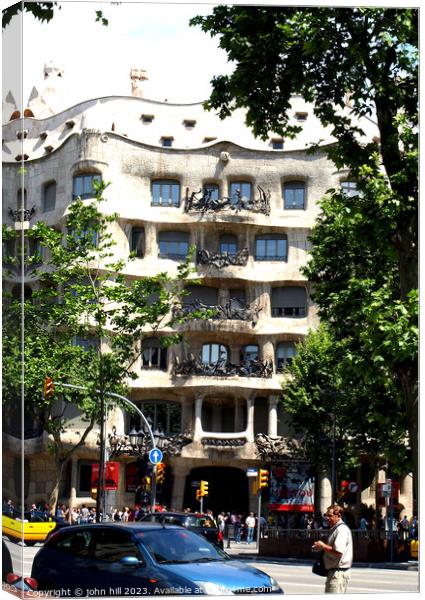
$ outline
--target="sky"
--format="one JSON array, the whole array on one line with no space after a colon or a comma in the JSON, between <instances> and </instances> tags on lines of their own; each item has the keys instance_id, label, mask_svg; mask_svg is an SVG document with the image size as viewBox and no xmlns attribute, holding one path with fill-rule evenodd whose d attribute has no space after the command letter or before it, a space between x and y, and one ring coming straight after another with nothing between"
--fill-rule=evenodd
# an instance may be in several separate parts
<instances>
[{"instance_id":1,"label":"sky","mask_svg":"<svg viewBox=\"0 0 425 600\"><path fill-rule=\"evenodd\" d=\"M63 85L68 91L69 105L91 98L109 95L131 95L130 67L144 68L148 75L145 97L161 101L166 99L170 102L198 102L207 98L210 92L210 81L215 74L232 72L225 51L218 48L218 40L214 40L198 28L189 27L189 20L193 15L210 13L213 5L203 3L115 2L79 2L67 1L61 3L61 8L49 23L41 23L26 12L22 18L15 17L3 34L3 100L10 88L19 106L21 94L25 105L34 85L40 90L43 86L43 65L51 61L64 69ZM101 8L110 22L106 27L95 21L95 12ZM23 81L21 85L16 65L22 48Z\"/></svg>"}]
</instances>

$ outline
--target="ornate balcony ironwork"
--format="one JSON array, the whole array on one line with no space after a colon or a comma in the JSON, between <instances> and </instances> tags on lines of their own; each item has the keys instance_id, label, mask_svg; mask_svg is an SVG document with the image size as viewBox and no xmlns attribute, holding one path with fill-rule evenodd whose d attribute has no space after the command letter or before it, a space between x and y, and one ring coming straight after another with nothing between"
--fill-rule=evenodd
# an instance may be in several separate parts
<instances>
[{"instance_id":1,"label":"ornate balcony ironwork","mask_svg":"<svg viewBox=\"0 0 425 600\"><path fill-rule=\"evenodd\" d=\"M188 358L181 361L176 357L173 368L173 375L213 377L230 377L234 376L245 377L271 378L273 374L273 362L268 360L251 359L240 365L235 365L226 360L220 360L213 364L205 364L191 353Z\"/></svg>"},{"instance_id":2,"label":"ornate balcony ironwork","mask_svg":"<svg viewBox=\"0 0 425 600\"><path fill-rule=\"evenodd\" d=\"M215 311L210 318L220 320L234 320L251 321L252 326L254 327L258 320L258 314L263 308L257 305L251 306L242 304L238 299L231 299L224 305L208 305L196 300L180 307L173 307L173 318L185 316L198 311Z\"/></svg>"},{"instance_id":3,"label":"ornate balcony ironwork","mask_svg":"<svg viewBox=\"0 0 425 600\"><path fill-rule=\"evenodd\" d=\"M14 222L21 222L30 221L34 215L36 211L36 207L34 204L30 209L24 208L26 209L18 209L14 210L9 207L8 209L8 213L12 218Z\"/></svg>"},{"instance_id":4,"label":"ornate balcony ironwork","mask_svg":"<svg viewBox=\"0 0 425 600\"><path fill-rule=\"evenodd\" d=\"M222 268L228 266L246 266L249 256L249 252L248 248L244 248L238 251L234 254L226 253L228 252L220 253L213 253L206 249L199 249L197 252L197 263L201 265L209 265L218 268Z\"/></svg>"},{"instance_id":5,"label":"ornate balcony ironwork","mask_svg":"<svg viewBox=\"0 0 425 600\"><path fill-rule=\"evenodd\" d=\"M108 435L110 457L129 456L141 457L146 455L152 447L151 437L142 431L137 432L133 431L128 435L117 435L115 426L113 429L113 433ZM162 433L157 436L154 434L158 439L156 443L163 453L172 456L176 456L180 455L183 447L192 442L192 433L189 431L182 433L166 435Z\"/></svg>"},{"instance_id":6,"label":"ornate balcony ironwork","mask_svg":"<svg viewBox=\"0 0 425 600\"><path fill-rule=\"evenodd\" d=\"M251 212L262 213L268 216L270 215L270 191L266 192L261 186L257 186L259 197L251 200L243 198L239 190L236 191L235 198L226 197L220 198L213 198L213 190L207 188L201 189L197 192L192 192L189 197L189 188L186 189L186 196L184 208L185 212L198 211L202 213L211 212L217 212L225 210L233 210L238 213L242 210L246 210Z\"/></svg>"},{"instance_id":7,"label":"ornate balcony ironwork","mask_svg":"<svg viewBox=\"0 0 425 600\"><path fill-rule=\"evenodd\" d=\"M283 459L290 458L294 451L298 446L296 440L292 440L279 436L272 436L261 433L255 436L255 442L257 449L257 453L260 458L266 461L277 461Z\"/></svg>"},{"instance_id":8,"label":"ornate balcony ironwork","mask_svg":"<svg viewBox=\"0 0 425 600\"><path fill-rule=\"evenodd\" d=\"M203 446L226 447L240 447L246 445L246 438L219 439L221 438L206 438L208 437L200 439Z\"/></svg>"}]
</instances>

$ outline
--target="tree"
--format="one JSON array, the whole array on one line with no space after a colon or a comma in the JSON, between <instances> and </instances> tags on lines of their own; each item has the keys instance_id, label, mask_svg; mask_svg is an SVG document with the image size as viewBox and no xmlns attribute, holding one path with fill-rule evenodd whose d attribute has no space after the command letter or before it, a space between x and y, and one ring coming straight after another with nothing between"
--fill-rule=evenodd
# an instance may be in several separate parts
<instances>
[{"instance_id":1,"label":"tree","mask_svg":"<svg viewBox=\"0 0 425 600\"><path fill-rule=\"evenodd\" d=\"M347 352L364 384L371 384L376 372L389 388L396 384L398 400L407 418L414 470L417 476L418 438L417 332L418 222L417 199L418 195L417 142L418 108L418 11L413 9L357 8L228 7L219 5L210 16L194 18L191 23L220 38L220 45L236 65L232 75L214 77L212 94L205 107L218 110L221 117L227 117L235 108L247 108L246 121L256 135L266 139L271 131L286 137L295 136L301 128L290 123L291 94L298 94L314 105L314 112L324 126L330 126L336 142L323 149L339 169L346 168L357 183L362 197L357 196L355 206L347 196L334 191L322 205L323 215L313 235L313 259L306 272L315 285L314 290L322 318L329 319L338 335L351 338ZM380 139L366 140L363 125L369 119L376 121ZM340 243L330 263L334 231L349 233L350 244ZM364 276L355 265L360 252L362 256L361 268L367 263L373 274ZM362 354L366 348L371 362L366 370L361 369L367 360Z\"/></svg>"},{"instance_id":2,"label":"tree","mask_svg":"<svg viewBox=\"0 0 425 600\"><path fill-rule=\"evenodd\" d=\"M10 22L14 16L21 12L25 11L33 15L37 19L42 22L44 21L48 22L53 19L55 12L61 9L61 6L56 2L19 2L2 10L2 27L5 28ZM108 20L103 15L103 11L99 10L95 10L96 17L96 21L101 22L102 25L108 25Z\"/></svg>"},{"instance_id":3,"label":"tree","mask_svg":"<svg viewBox=\"0 0 425 600\"><path fill-rule=\"evenodd\" d=\"M30 297L18 298L8 295L4 309L3 374L4 400L10 408L18 404L23 384L26 409L42 426L49 435L50 445L56 468L56 481L51 494L50 507L55 510L63 470L72 455L84 442L95 425L103 423L105 399L107 392L123 392L127 379L137 377L132 367L143 351L141 341L143 335L156 336L160 328L168 327L166 334L159 337L162 344L169 345L177 341L179 336L170 334L170 327L185 320L188 316L170 317L170 310L180 297L191 268L188 261L179 265L177 277L173 278L164 273L139 279L132 279L122 274L128 261L116 258L114 251L115 244L111 228L117 220L117 215L108 215L100 211L106 184L95 182L96 195L93 201L74 200L69 206L66 217L66 235L40 221L26 233L40 251L25 260L24 269L34 268L43 261L43 265L33 272L35 285ZM66 409L71 403L76 405L87 424L79 439L74 443L63 439L69 417ZM56 387L54 397L45 398L42 393L43 378L51 375L55 380L87 387L80 392L66 394ZM14 231L6 228L5 237L13 240ZM22 235L20 245L27 242Z\"/></svg>"}]
</instances>

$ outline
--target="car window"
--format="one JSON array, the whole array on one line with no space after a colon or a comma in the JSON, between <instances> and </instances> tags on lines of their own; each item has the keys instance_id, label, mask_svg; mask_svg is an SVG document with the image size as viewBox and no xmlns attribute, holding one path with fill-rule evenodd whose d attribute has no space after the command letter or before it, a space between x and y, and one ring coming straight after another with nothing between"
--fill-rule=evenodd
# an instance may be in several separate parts
<instances>
[{"instance_id":1,"label":"car window","mask_svg":"<svg viewBox=\"0 0 425 600\"><path fill-rule=\"evenodd\" d=\"M215 528L217 527L214 521L211 517L207 516L202 516L204 517L199 517L197 520L197 525L206 528Z\"/></svg>"},{"instance_id":2,"label":"car window","mask_svg":"<svg viewBox=\"0 0 425 600\"><path fill-rule=\"evenodd\" d=\"M152 531L137 531L136 535L153 559L159 563L170 563L223 560L227 556L216 547L211 544L204 538L188 530L163 528Z\"/></svg>"},{"instance_id":3,"label":"car window","mask_svg":"<svg viewBox=\"0 0 425 600\"><path fill-rule=\"evenodd\" d=\"M92 532L86 531L80 532L74 532L74 533L58 539L56 543L52 545L58 550L65 553L74 555L85 556L89 556L89 548L92 537Z\"/></svg>"},{"instance_id":4,"label":"car window","mask_svg":"<svg viewBox=\"0 0 425 600\"><path fill-rule=\"evenodd\" d=\"M94 558L109 562L118 562L121 558L130 556L140 559L141 557L137 548L129 533L128 532L111 529L106 529L102 531L99 531L96 537L94 553Z\"/></svg>"}]
</instances>

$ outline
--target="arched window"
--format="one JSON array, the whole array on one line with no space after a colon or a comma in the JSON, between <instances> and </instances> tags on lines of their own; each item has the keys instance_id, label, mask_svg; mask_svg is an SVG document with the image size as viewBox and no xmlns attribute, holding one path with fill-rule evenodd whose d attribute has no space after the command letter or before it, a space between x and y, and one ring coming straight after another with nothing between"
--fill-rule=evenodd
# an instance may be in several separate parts
<instances>
[{"instance_id":1,"label":"arched window","mask_svg":"<svg viewBox=\"0 0 425 600\"><path fill-rule=\"evenodd\" d=\"M161 346L160 340L156 338L147 338L142 341L142 369L155 369L166 370L167 366L167 349Z\"/></svg>"},{"instance_id":2,"label":"arched window","mask_svg":"<svg viewBox=\"0 0 425 600\"><path fill-rule=\"evenodd\" d=\"M277 372L282 372L291 362L293 358L296 354L295 344L291 341L286 341L278 344L276 348L276 368Z\"/></svg>"},{"instance_id":3,"label":"arched window","mask_svg":"<svg viewBox=\"0 0 425 600\"><path fill-rule=\"evenodd\" d=\"M236 236L231 234L223 234L220 238L220 253L222 254L235 255L238 250L238 241Z\"/></svg>"},{"instance_id":4,"label":"arched window","mask_svg":"<svg viewBox=\"0 0 425 600\"><path fill-rule=\"evenodd\" d=\"M305 207L305 183L301 181L293 181L291 182L286 182L283 187L284 205L284 210L303 210Z\"/></svg>"},{"instance_id":5,"label":"arched window","mask_svg":"<svg viewBox=\"0 0 425 600\"><path fill-rule=\"evenodd\" d=\"M229 358L229 349L225 345L217 343L211 343L202 345L202 363L206 365L215 365L218 363L227 363Z\"/></svg>"},{"instance_id":6,"label":"arched window","mask_svg":"<svg viewBox=\"0 0 425 600\"><path fill-rule=\"evenodd\" d=\"M101 179L101 175L94 173L82 173L74 176L73 181L73 199L79 198L84 199L93 198L95 195L94 183L96 182L100 183Z\"/></svg>"},{"instance_id":7,"label":"arched window","mask_svg":"<svg viewBox=\"0 0 425 600\"><path fill-rule=\"evenodd\" d=\"M256 247L255 260L260 261L287 261L288 249L287 239L285 235L277 234L263 234L256 237Z\"/></svg>"},{"instance_id":8,"label":"arched window","mask_svg":"<svg viewBox=\"0 0 425 600\"><path fill-rule=\"evenodd\" d=\"M180 203L180 183L175 180L167 180L156 180L152 182L151 191L151 206L166 206L179 207Z\"/></svg>"},{"instance_id":9,"label":"arched window","mask_svg":"<svg viewBox=\"0 0 425 600\"><path fill-rule=\"evenodd\" d=\"M307 312L307 303L306 290L302 287L288 286L286 287L277 287L272 289L271 305L272 307L272 317L305 317Z\"/></svg>"},{"instance_id":10,"label":"arched window","mask_svg":"<svg viewBox=\"0 0 425 600\"><path fill-rule=\"evenodd\" d=\"M188 254L189 248L189 233L178 231L167 231L165 232L159 232L158 238L159 240L159 257L175 260L184 260Z\"/></svg>"},{"instance_id":11,"label":"arched window","mask_svg":"<svg viewBox=\"0 0 425 600\"><path fill-rule=\"evenodd\" d=\"M230 183L229 193L230 197L231 203L236 205L241 202L246 203L251 201L252 193L252 184L247 181L235 181Z\"/></svg>"},{"instance_id":12,"label":"arched window","mask_svg":"<svg viewBox=\"0 0 425 600\"><path fill-rule=\"evenodd\" d=\"M51 211L55 209L56 195L56 182L52 181L53 182L46 183L43 188L42 205L42 211L45 212Z\"/></svg>"},{"instance_id":13,"label":"arched window","mask_svg":"<svg viewBox=\"0 0 425 600\"><path fill-rule=\"evenodd\" d=\"M241 350L240 357L241 363L250 363L248 362L254 360L254 361L259 359L259 346L255 344L248 344L250 345L245 345Z\"/></svg>"},{"instance_id":14,"label":"arched window","mask_svg":"<svg viewBox=\"0 0 425 600\"><path fill-rule=\"evenodd\" d=\"M143 413L149 422L153 432L158 431L167 434L181 433L181 412L182 408L180 403L176 402L170 402L162 400L147 400L145 401L136 403ZM130 414L128 423L129 431L134 428L137 432L144 428L141 418L138 414Z\"/></svg>"}]
</instances>

